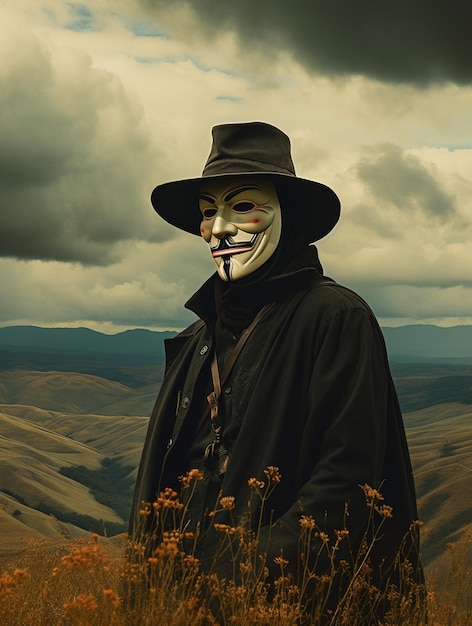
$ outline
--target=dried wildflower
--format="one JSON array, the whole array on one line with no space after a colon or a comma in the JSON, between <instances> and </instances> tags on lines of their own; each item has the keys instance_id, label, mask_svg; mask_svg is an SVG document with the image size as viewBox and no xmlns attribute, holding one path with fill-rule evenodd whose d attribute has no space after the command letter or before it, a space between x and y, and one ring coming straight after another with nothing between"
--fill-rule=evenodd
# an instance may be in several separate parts
<instances>
[{"instance_id":1,"label":"dried wildflower","mask_svg":"<svg viewBox=\"0 0 472 626\"><path fill-rule=\"evenodd\" d=\"M425 524L422 521L418 520L414 520L410 525L410 526L409 530L411 531L416 527L421 527Z\"/></svg>"},{"instance_id":2,"label":"dried wildflower","mask_svg":"<svg viewBox=\"0 0 472 626\"><path fill-rule=\"evenodd\" d=\"M120 605L120 599L112 589L103 589L103 594L105 601L115 608L118 608Z\"/></svg>"},{"instance_id":3,"label":"dried wildflower","mask_svg":"<svg viewBox=\"0 0 472 626\"><path fill-rule=\"evenodd\" d=\"M405 580L412 576L414 569L412 564L408 559L404 559L401 563L401 570Z\"/></svg>"},{"instance_id":4,"label":"dried wildflower","mask_svg":"<svg viewBox=\"0 0 472 626\"><path fill-rule=\"evenodd\" d=\"M92 572L98 564L102 565L106 562L107 557L101 546L94 541L83 544L79 542L71 547L68 555L61 558L61 566L67 569L77 568L81 569L85 569Z\"/></svg>"},{"instance_id":5,"label":"dried wildflower","mask_svg":"<svg viewBox=\"0 0 472 626\"><path fill-rule=\"evenodd\" d=\"M30 577L30 575L27 569L22 569L16 568L13 574L15 578L19 579L23 579L23 580L31 578Z\"/></svg>"},{"instance_id":6,"label":"dried wildflower","mask_svg":"<svg viewBox=\"0 0 472 626\"><path fill-rule=\"evenodd\" d=\"M177 543L175 539L170 539L172 540L163 541L160 545L163 555L172 557L176 556L179 552L179 549Z\"/></svg>"},{"instance_id":7,"label":"dried wildflower","mask_svg":"<svg viewBox=\"0 0 472 626\"><path fill-rule=\"evenodd\" d=\"M182 534L177 530L171 530L169 531L165 531L163 534L163 539L166 541L178 541L182 538Z\"/></svg>"},{"instance_id":8,"label":"dried wildflower","mask_svg":"<svg viewBox=\"0 0 472 626\"><path fill-rule=\"evenodd\" d=\"M11 589L14 584L14 580L12 576L7 572L3 572L0 576L0 595L6 594L11 592Z\"/></svg>"},{"instance_id":9,"label":"dried wildflower","mask_svg":"<svg viewBox=\"0 0 472 626\"><path fill-rule=\"evenodd\" d=\"M203 472L197 469L191 469L184 475L179 477L178 479L182 485L183 488L188 488L194 480L195 482L203 480Z\"/></svg>"},{"instance_id":10,"label":"dried wildflower","mask_svg":"<svg viewBox=\"0 0 472 626\"><path fill-rule=\"evenodd\" d=\"M79 594L73 601L64 603L63 607L67 610L72 612L79 611L94 612L98 607L95 597L91 594Z\"/></svg>"},{"instance_id":11,"label":"dried wildflower","mask_svg":"<svg viewBox=\"0 0 472 626\"><path fill-rule=\"evenodd\" d=\"M281 475L279 471L279 468L275 466L268 466L264 471L264 473L267 477L269 484L276 484L280 482L281 480Z\"/></svg>"},{"instance_id":12,"label":"dried wildflower","mask_svg":"<svg viewBox=\"0 0 472 626\"><path fill-rule=\"evenodd\" d=\"M324 574L320 576L315 576L316 580L318 580L322 585L326 585L330 583L331 583L332 579L330 575L326 574Z\"/></svg>"},{"instance_id":13,"label":"dried wildflower","mask_svg":"<svg viewBox=\"0 0 472 626\"><path fill-rule=\"evenodd\" d=\"M144 500L141 504L141 507L139 511L139 515L142 517L146 517L150 515L151 511L150 505L148 502L144 502Z\"/></svg>"},{"instance_id":14,"label":"dried wildflower","mask_svg":"<svg viewBox=\"0 0 472 626\"><path fill-rule=\"evenodd\" d=\"M315 536L320 539L323 543L328 543L329 541L329 537L326 532L321 531L319 532L317 532Z\"/></svg>"},{"instance_id":15,"label":"dried wildflower","mask_svg":"<svg viewBox=\"0 0 472 626\"><path fill-rule=\"evenodd\" d=\"M225 496L220 499L220 503L221 507L225 510L233 510L235 507L235 497L233 496Z\"/></svg>"},{"instance_id":16,"label":"dried wildflower","mask_svg":"<svg viewBox=\"0 0 472 626\"><path fill-rule=\"evenodd\" d=\"M302 515L299 520L300 525L303 529L304 528L312 530L316 527L316 523L313 517L312 516Z\"/></svg>"},{"instance_id":17,"label":"dried wildflower","mask_svg":"<svg viewBox=\"0 0 472 626\"><path fill-rule=\"evenodd\" d=\"M349 535L349 531L346 529L342 529L344 530L335 530L336 535L337 539L339 542L348 537Z\"/></svg>"},{"instance_id":18,"label":"dried wildflower","mask_svg":"<svg viewBox=\"0 0 472 626\"><path fill-rule=\"evenodd\" d=\"M245 534L246 530L241 526L232 526L225 524L215 524L214 527L217 532L221 532L227 535L236 536L241 536Z\"/></svg>"},{"instance_id":19,"label":"dried wildflower","mask_svg":"<svg viewBox=\"0 0 472 626\"><path fill-rule=\"evenodd\" d=\"M229 535L232 527L231 526L227 524L216 523L214 524L214 528L217 532L221 532Z\"/></svg>"},{"instance_id":20,"label":"dried wildflower","mask_svg":"<svg viewBox=\"0 0 472 626\"><path fill-rule=\"evenodd\" d=\"M426 599L429 604L434 604L436 601L436 592L434 591L428 591L426 595Z\"/></svg>"},{"instance_id":21,"label":"dried wildflower","mask_svg":"<svg viewBox=\"0 0 472 626\"><path fill-rule=\"evenodd\" d=\"M278 565L283 568L289 564L289 561L285 559L280 556L274 558L274 562L277 566Z\"/></svg>"},{"instance_id":22,"label":"dried wildflower","mask_svg":"<svg viewBox=\"0 0 472 626\"><path fill-rule=\"evenodd\" d=\"M385 505L380 505L374 507L378 514L384 518L392 518L393 516L393 507L383 504Z\"/></svg>"},{"instance_id":23,"label":"dried wildflower","mask_svg":"<svg viewBox=\"0 0 472 626\"><path fill-rule=\"evenodd\" d=\"M266 484L262 481L257 480L254 476L248 480L248 486L252 489L263 489L265 485Z\"/></svg>"},{"instance_id":24,"label":"dried wildflower","mask_svg":"<svg viewBox=\"0 0 472 626\"><path fill-rule=\"evenodd\" d=\"M240 570L242 574L248 574L253 572L253 563L241 562L239 566Z\"/></svg>"},{"instance_id":25,"label":"dried wildflower","mask_svg":"<svg viewBox=\"0 0 472 626\"><path fill-rule=\"evenodd\" d=\"M142 556L145 552L146 551L146 547L144 543L138 542L134 542L132 545L133 550L138 554Z\"/></svg>"},{"instance_id":26,"label":"dried wildflower","mask_svg":"<svg viewBox=\"0 0 472 626\"><path fill-rule=\"evenodd\" d=\"M362 485L364 486L360 485L360 486L363 491L367 501L367 506L373 506L379 502L384 500L383 496L378 490L373 488L366 484Z\"/></svg>"},{"instance_id":27,"label":"dried wildflower","mask_svg":"<svg viewBox=\"0 0 472 626\"><path fill-rule=\"evenodd\" d=\"M183 508L184 506L178 498L178 495L176 491L170 488L166 488L165 490L160 493L158 499L151 504L156 512L163 509L169 509L178 510Z\"/></svg>"}]
</instances>

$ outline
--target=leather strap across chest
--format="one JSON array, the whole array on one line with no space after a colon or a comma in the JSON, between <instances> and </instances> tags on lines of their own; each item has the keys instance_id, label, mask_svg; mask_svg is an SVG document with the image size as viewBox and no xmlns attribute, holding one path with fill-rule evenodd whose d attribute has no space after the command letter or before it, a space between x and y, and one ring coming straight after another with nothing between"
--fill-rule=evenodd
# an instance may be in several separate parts
<instances>
[{"instance_id":1,"label":"leather strap across chest","mask_svg":"<svg viewBox=\"0 0 472 626\"><path fill-rule=\"evenodd\" d=\"M214 350L211 365L211 372L213 384L213 391L207 396L208 405L203 412L198 424L197 431L198 432L207 418L209 413L211 418L213 427L222 427L219 423L218 404L218 399L221 394L221 390L229 376L238 357L241 351L253 330L274 305L274 303L270 303L263 307L254 318L249 326L245 329L231 352L220 377L216 350Z\"/></svg>"}]
</instances>

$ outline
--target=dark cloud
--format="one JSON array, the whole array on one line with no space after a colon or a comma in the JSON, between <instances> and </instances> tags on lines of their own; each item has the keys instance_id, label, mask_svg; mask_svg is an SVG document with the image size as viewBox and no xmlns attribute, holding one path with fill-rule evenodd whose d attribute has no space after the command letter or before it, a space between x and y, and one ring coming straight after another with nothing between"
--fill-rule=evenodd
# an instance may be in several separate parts
<instances>
[{"instance_id":1,"label":"dark cloud","mask_svg":"<svg viewBox=\"0 0 472 626\"><path fill-rule=\"evenodd\" d=\"M309 69L337 75L360 74L384 81L414 83L425 86L432 83L449 81L464 84L472 82L472 40L469 27L472 22L472 4L466 0L431 0L427 2L412 0L398 0L392 2L340 0L330 2L326 0L237 0L193 0L141 0L148 6L166 10L179 5L188 5L199 18L209 40L216 40L220 29L236 31L248 54L262 46L270 59L276 57L278 50L288 50Z\"/></svg>"},{"instance_id":2,"label":"dark cloud","mask_svg":"<svg viewBox=\"0 0 472 626\"><path fill-rule=\"evenodd\" d=\"M390 210L383 204L380 209L377 203L372 204L368 201L364 201L355 205L350 211L349 217L352 222L371 232L377 237L382 237L384 246L387 240L394 240L401 241L404 235L403 229L404 227L397 218L397 214Z\"/></svg>"},{"instance_id":3,"label":"dark cloud","mask_svg":"<svg viewBox=\"0 0 472 626\"><path fill-rule=\"evenodd\" d=\"M114 75L92 67L87 55L71 50L51 51L26 34L23 41L11 43L9 62L1 70L2 96L0 102L0 256L77 261L88 264L103 264L115 259L115 244L130 239L155 241L169 237L169 231L156 220L148 198L154 177L151 171L156 169L156 158L143 126L140 108L130 101L120 82Z\"/></svg>"},{"instance_id":4,"label":"dark cloud","mask_svg":"<svg viewBox=\"0 0 472 626\"><path fill-rule=\"evenodd\" d=\"M455 199L444 191L435 178L415 156L403 152L398 146L391 144L382 144L368 149L355 168L357 175L381 206L390 205L400 211L411 212L417 210L421 211L424 215L444 221L456 214Z\"/></svg>"}]
</instances>

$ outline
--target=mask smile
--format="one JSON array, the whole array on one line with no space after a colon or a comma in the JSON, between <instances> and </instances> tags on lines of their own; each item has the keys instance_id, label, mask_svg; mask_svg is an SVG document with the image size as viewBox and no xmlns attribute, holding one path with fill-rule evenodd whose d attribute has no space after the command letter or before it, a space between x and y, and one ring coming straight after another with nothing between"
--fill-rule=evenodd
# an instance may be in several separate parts
<instances>
[{"instance_id":1,"label":"mask smile","mask_svg":"<svg viewBox=\"0 0 472 626\"><path fill-rule=\"evenodd\" d=\"M253 248L258 238L259 234L258 232L252 236L250 240L245 242L235 242L231 236L226 236L218 242L217 246L211 247L211 253L214 258L246 252Z\"/></svg>"}]
</instances>

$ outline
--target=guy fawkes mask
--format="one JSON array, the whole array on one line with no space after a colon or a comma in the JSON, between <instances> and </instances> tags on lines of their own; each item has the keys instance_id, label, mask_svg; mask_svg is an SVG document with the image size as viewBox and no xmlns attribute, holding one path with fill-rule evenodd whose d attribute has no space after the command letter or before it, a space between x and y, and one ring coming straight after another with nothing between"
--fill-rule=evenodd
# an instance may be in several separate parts
<instances>
[{"instance_id":1,"label":"guy fawkes mask","mask_svg":"<svg viewBox=\"0 0 472 626\"><path fill-rule=\"evenodd\" d=\"M202 214L201 233L204 240L209 244L211 253L215 261L218 273L223 281L237 281L247 276L263 265L273 254L280 240L282 222L280 205L275 187L269 179L257 176L231 176L202 182L199 197L199 206Z\"/></svg>"}]
</instances>

